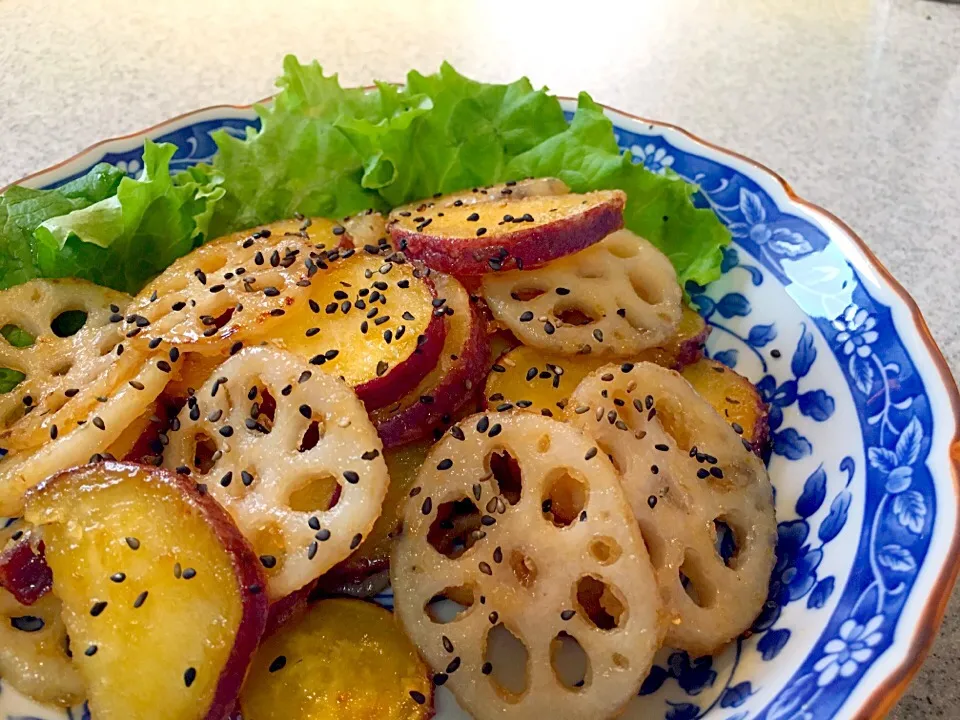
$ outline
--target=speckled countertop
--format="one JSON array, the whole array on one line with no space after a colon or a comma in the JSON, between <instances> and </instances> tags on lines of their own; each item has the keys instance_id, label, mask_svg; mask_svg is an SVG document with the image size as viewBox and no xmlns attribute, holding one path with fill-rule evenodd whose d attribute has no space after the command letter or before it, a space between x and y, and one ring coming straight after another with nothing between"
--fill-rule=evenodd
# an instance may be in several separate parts
<instances>
[{"instance_id":1,"label":"speckled countertop","mask_svg":"<svg viewBox=\"0 0 960 720\"><path fill-rule=\"evenodd\" d=\"M0 0L0 185L65 158L100 139L137 130L183 112L211 104L248 102L269 94L284 53L319 59L348 83L367 83L374 77L400 80L410 67L432 72L445 57L466 74L503 82L523 73L565 95L586 88L601 102L683 126L702 137L737 150L781 172L800 195L828 208L852 225L918 301L955 373L960 372L960 329L946 296L960 265L960 6L913 0L671 0L580 3L575 12L558 3L337 1L164 0L141 12L128 0ZM932 655L892 717L958 717L960 696L960 602L955 598Z\"/></svg>"}]
</instances>

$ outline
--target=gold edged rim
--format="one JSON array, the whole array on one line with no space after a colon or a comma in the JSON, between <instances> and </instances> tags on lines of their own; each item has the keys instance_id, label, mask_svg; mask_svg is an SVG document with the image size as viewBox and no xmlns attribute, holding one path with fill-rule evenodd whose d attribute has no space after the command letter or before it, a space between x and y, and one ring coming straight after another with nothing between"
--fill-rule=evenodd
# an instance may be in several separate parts
<instances>
[{"instance_id":1,"label":"gold edged rim","mask_svg":"<svg viewBox=\"0 0 960 720\"><path fill-rule=\"evenodd\" d=\"M644 117L598 102L604 109L637 122L674 131L700 145L743 162L767 174L779 183L790 201L815 213L821 214L847 234L863 255L865 260L881 277L889 288L909 310L915 328L940 377L947 394L954 419L954 431L949 447L949 465L951 469L958 521L955 525L946 560L937 578L933 581L927 601L918 617L911 641L902 661L890 672L873 692L863 700L852 716L853 720L882 720L903 695L923 664L939 632L951 593L960 572L960 392L947 362L933 337L917 303L903 286L883 264L865 242L852 228L830 211L799 196L781 175L767 166L742 154L706 140L674 124ZM155 133L170 125L198 114L219 110L252 110L256 104L270 102L272 95L255 102L241 105L227 104L212 105L186 112L134 132L98 141L59 163L27 175L0 188L0 194L13 185L18 185L59 169L106 145ZM576 97L556 96L561 100L576 102Z\"/></svg>"}]
</instances>

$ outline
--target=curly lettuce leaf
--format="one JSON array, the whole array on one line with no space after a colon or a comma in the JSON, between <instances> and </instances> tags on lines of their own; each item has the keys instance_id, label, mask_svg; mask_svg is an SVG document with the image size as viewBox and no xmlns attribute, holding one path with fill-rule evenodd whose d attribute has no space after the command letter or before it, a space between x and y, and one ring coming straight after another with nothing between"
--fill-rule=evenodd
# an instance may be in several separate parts
<instances>
[{"instance_id":1,"label":"curly lettuce leaf","mask_svg":"<svg viewBox=\"0 0 960 720\"><path fill-rule=\"evenodd\" d=\"M45 220L86 207L114 194L123 176L123 172L106 163L100 163L84 175L55 189L42 191L14 186L8 189L0 198L0 289L14 286L41 275L35 258L33 232Z\"/></svg>"},{"instance_id":2,"label":"curly lettuce leaf","mask_svg":"<svg viewBox=\"0 0 960 720\"><path fill-rule=\"evenodd\" d=\"M362 182L366 170L363 158L345 134L336 125L338 120L361 122L377 129L405 131L416 116L429 111L414 97L402 96L393 86L381 85L371 91L341 88L336 75L325 76L319 64L301 65L292 55L284 59L284 75L277 81L281 89L271 106L256 106L262 124L259 132L250 130L242 140L222 131L213 135L219 150L208 173L221 180L226 197L213 215L213 232L217 234L289 217L298 212L311 216L341 217L372 207L387 209L379 194Z\"/></svg>"},{"instance_id":3,"label":"curly lettuce leaf","mask_svg":"<svg viewBox=\"0 0 960 720\"><path fill-rule=\"evenodd\" d=\"M134 294L152 277L200 243L207 234L213 208L224 193L215 183L200 184L190 174L172 179L168 165L177 148L171 144L156 144L148 140L145 145L142 172L136 179L127 177L121 179L114 194L88 206L45 220L34 232L36 266L43 277L79 277Z\"/></svg>"},{"instance_id":4,"label":"curly lettuce leaf","mask_svg":"<svg viewBox=\"0 0 960 720\"><path fill-rule=\"evenodd\" d=\"M412 70L403 93L410 103L423 103L424 97L430 101L430 111L413 116L408 123L391 125L375 124L365 119L348 117L336 123L364 158L363 186L376 189L389 206L394 206L432 195L491 183L502 177L510 159L534 147L567 127L559 101L542 90L535 90L527 78L505 85L479 83L461 75L445 62L437 74L426 76Z\"/></svg>"},{"instance_id":5,"label":"curly lettuce leaf","mask_svg":"<svg viewBox=\"0 0 960 720\"><path fill-rule=\"evenodd\" d=\"M678 279L684 288L688 280L704 285L720 276L721 247L729 243L731 236L712 211L695 207L691 199L697 188L674 175L656 175L635 162L629 152L621 154L614 136L612 123L588 94L581 93L574 118L567 129L512 160L506 171L509 180L530 176L555 176L565 181L574 192L616 188L624 190L628 198L624 214L625 226L648 240L667 255L677 270Z\"/></svg>"}]
</instances>

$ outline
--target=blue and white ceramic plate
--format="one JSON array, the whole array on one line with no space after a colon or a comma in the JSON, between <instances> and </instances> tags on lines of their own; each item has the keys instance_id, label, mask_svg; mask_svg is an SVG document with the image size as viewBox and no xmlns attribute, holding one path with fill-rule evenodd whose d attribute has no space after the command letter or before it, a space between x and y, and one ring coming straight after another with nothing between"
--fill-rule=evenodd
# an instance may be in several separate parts
<instances>
[{"instance_id":1,"label":"blue and white ceramic plate","mask_svg":"<svg viewBox=\"0 0 960 720\"><path fill-rule=\"evenodd\" d=\"M654 172L673 171L701 187L699 202L713 209L735 236L724 257L722 278L693 297L712 329L709 354L753 379L771 408L772 451L768 466L775 488L780 537L767 605L751 631L718 656L695 659L679 652L663 652L626 716L672 720L795 720L882 717L899 697L932 643L958 570L958 468L950 453L958 435L959 392L913 301L848 227L829 213L798 198L780 177L753 161L700 140L680 129L610 110L620 144ZM134 135L104 142L24 182L35 187L53 186L81 174L101 160L115 163L136 174L145 138L174 142L181 148L172 165L179 169L210 158L215 149L209 131L225 128L238 134L258 122L252 108L220 106L189 114ZM86 710L41 709L2 685L0 718L88 718ZM465 717L442 688L437 705L440 719Z\"/></svg>"}]
</instances>

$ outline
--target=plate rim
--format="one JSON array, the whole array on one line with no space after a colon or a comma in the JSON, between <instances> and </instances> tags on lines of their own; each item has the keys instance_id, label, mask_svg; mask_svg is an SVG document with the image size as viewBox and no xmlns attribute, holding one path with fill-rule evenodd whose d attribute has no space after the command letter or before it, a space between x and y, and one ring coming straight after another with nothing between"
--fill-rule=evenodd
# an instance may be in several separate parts
<instances>
[{"instance_id":1,"label":"plate rim","mask_svg":"<svg viewBox=\"0 0 960 720\"><path fill-rule=\"evenodd\" d=\"M743 154L707 140L673 123L649 118L602 103L597 103L610 116L679 134L694 144L744 164L773 180L780 188L789 202L803 209L819 220L824 220L851 241L867 267L877 274L878 285L891 293L909 312L910 325L938 376L953 418L953 431L947 445L946 465L950 470L954 500L954 524L948 546L937 575L931 582L929 590L907 640L902 641L900 656L892 659L895 665L883 671L883 677L872 691L858 699L850 717L856 720L881 720L901 698L927 658L939 632L951 594L960 572L960 391L946 360L935 340L917 303L907 290L885 266L859 234L831 211L800 196L783 176L766 165ZM41 179L83 161L102 148L155 136L201 120L202 116L247 118L256 106L270 102L275 96L271 95L249 104L215 104L184 112L133 132L105 138L86 147L66 159L26 175L0 187L0 195L14 185L33 186ZM557 95L566 108L576 108L576 97ZM855 688L840 707L854 699ZM927 463L938 458L927 457Z\"/></svg>"}]
</instances>

